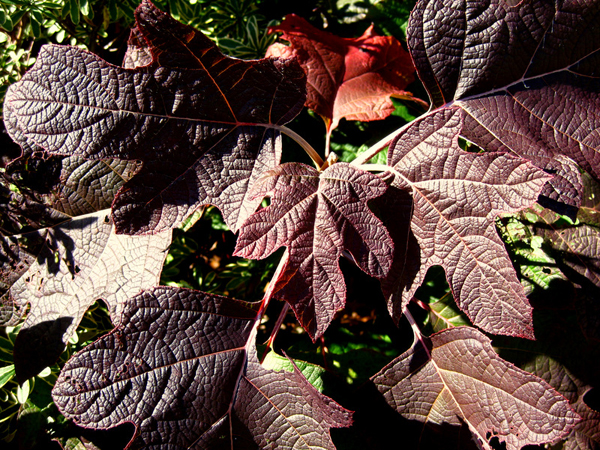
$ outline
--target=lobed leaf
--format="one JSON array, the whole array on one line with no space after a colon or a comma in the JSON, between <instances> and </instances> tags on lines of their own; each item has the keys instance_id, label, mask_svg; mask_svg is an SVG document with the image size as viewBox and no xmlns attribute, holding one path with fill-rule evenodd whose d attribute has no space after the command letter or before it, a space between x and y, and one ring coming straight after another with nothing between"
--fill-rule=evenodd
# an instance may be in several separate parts
<instances>
[{"instance_id":1,"label":"lobed leaf","mask_svg":"<svg viewBox=\"0 0 600 450\"><path fill-rule=\"evenodd\" d=\"M129 446L135 448L219 448L236 449L277 447L295 449L321 448L333 449L329 428L350 426L350 412L317 391L295 367L294 372L277 372L263 368L258 362L254 345L255 331L259 318L257 305L204 293L176 288L159 287L131 298L120 326L112 332L89 346L66 364L53 391L53 398L63 413L86 427L103 429L127 422L135 423L137 430L136 437Z\"/></svg>"},{"instance_id":2,"label":"lobed leaf","mask_svg":"<svg viewBox=\"0 0 600 450\"><path fill-rule=\"evenodd\" d=\"M554 359L541 354L522 368L538 376L546 381L569 401L576 413L583 419L577 423L565 440L563 448L567 450L586 449L594 449L600 447L600 413L592 409L585 403L584 398L591 388L575 376L563 365Z\"/></svg>"},{"instance_id":3,"label":"lobed leaf","mask_svg":"<svg viewBox=\"0 0 600 450\"><path fill-rule=\"evenodd\" d=\"M8 289L1 299L2 308L5 312L4 323L15 323L25 313L26 305L31 306L15 343L14 358L18 380L25 380L55 362L64 349L68 340L75 331L85 312L97 299L103 299L109 307L113 322L118 324L125 300L143 289L157 284L171 238L171 231L149 236L124 236L115 234L108 209L77 217L65 223L26 234L2 238L2 274L9 273L9 277L2 280ZM14 275L10 274L11 267L18 268Z\"/></svg>"},{"instance_id":4,"label":"lobed leaf","mask_svg":"<svg viewBox=\"0 0 600 450\"><path fill-rule=\"evenodd\" d=\"M598 83L600 54L600 35L598 26L600 15L600 1L581 2L572 0L557 3L551 0L525 0L515 4L501 0L423 0L418 2L411 16L408 31L408 42L417 71L429 93L433 105L437 107L450 104L460 108L465 125L461 135L487 150L503 150L525 157L544 170L555 175L543 192L548 198L578 207L581 201L582 185L580 175L574 162L596 177L600 177L599 130L600 87Z\"/></svg>"},{"instance_id":5,"label":"lobed leaf","mask_svg":"<svg viewBox=\"0 0 600 450\"><path fill-rule=\"evenodd\" d=\"M322 116L326 123L328 133L335 129L341 119L367 121L383 119L389 116L395 109L389 96L420 102L426 108L426 104L404 90L414 79L414 68L409 55L402 47L399 41L390 36L378 36L371 25L359 38L342 38L314 27L294 13L286 16L281 25L270 27L269 32L283 32L282 38L290 43L289 47L279 43L273 44L266 53L271 56L296 57L306 73L308 81L306 106Z\"/></svg>"},{"instance_id":6,"label":"lobed leaf","mask_svg":"<svg viewBox=\"0 0 600 450\"><path fill-rule=\"evenodd\" d=\"M550 442L567 436L581 418L569 406L568 401L543 380L518 368L499 357L494 351L488 338L474 328L458 327L442 331L423 341L416 341L413 346L372 378L373 382L389 404L403 417L425 423L444 424L460 426L464 423L468 425L474 437L484 449L491 449L489 441L493 436L506 443L506 449L518 449L525 445Z\"/></svg>"},{"instance_id":7,"label":"lobed leaf","mask_svg":"<svg viewBox=\"0 0 600 450\"><path fill-rule=\"evenodd\" d=\"M386 275L391 265L393 244L381 221L368 209L367 201L383 194L388 186L379 178L345 163L336 163L321 173L311 167L297 163L287 163L265 173L255 186L254 194L258 199L268 195L271 199L271 205L250 216L241 229L237 242L235 254L242 257L260 259L266 257L282 246L288 247L289 256L283 271L276 281L275 296L286 300L292 307L299 321L314 340L323 334L336 312L344 307L346 294L344 280L338 261L344 250L348 251L358 266L369 275L380 278Z\"/></svg>"},{"instance_id":8,"label":"lobed leaf","mask_svg":"<svg viewBox=\"0 0 600 450\"><path fill-rule=\"evenodd\" d=\"M430 266L439 265L443 267L456 302L474 324L488 332L533 338L531 309L505 248L496 231L495 218L500 212L515 212L525 208L535 201L548 177L525 160L507 155L466 153L458 146L458 137L464 127L461 111L453 107L439 110L418 119L389 145L388 164L394 168L395 179L392 184L398 197L410 193L413 203L398 204L399 214L411 217L410 229L401 221L395 225L390 218L387 225L400 229L391 233L409 244L396 244L394 267L383 281L382 286L389 303L390 314L398 321ZM392 216L396 211L388 211L385 215Z\"/></svg>"},{"instance_id":9,"label":"lobed leaf","mask_svg":"<svg viewBox=\"0 0 600 450\"><path fill-rule=\"evenodd\" d=\"M279 128L299 112L304 102L304 73L293 60L275 59L244 61L223 56L209 39L158 10L147 0L136 10L137 31L133 35L126 65L135 67L128 69L111 65L94 55L74 47L44 46L32 69L8 91L6 100L15 118L6 124L13 136L18 129L26 139L51 154L74 155L89 159L114 158L143 161L143 166L137 174L118 194L112 206L117 233L154 233L178 225L199 206L210 203L220 208L230 228L236 230L258 204L247 199L247 189L262 171L274 167L279 161L281 149ZM130 60L134 51L152 55L152 63L140 66Z\"/></svg>"}]
</instances>

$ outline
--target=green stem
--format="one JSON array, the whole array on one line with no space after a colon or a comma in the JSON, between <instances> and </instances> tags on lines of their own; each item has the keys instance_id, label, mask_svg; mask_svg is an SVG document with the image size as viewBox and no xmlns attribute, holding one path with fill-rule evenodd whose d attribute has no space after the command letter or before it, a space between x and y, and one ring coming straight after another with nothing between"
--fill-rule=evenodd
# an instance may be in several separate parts
<instances>
[{"instance_id":1,"label":"green stem","mask_svg":"<svg viewBox=\"0 0 600 450\"><path fill-rule=\"evenodd\" d=\"M291 138L300 145L312 160L317 168L318 170L322 166L324 161L310 144L294 131L284 126L274 126L274 128Z\"/></svg>"}]
</instances>

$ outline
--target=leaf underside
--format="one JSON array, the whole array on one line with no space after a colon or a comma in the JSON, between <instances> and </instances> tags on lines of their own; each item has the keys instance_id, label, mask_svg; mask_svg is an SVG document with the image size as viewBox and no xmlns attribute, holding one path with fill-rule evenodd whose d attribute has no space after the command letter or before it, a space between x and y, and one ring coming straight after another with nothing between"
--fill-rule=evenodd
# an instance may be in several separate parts
<instances>
[{"instance_id":1,"label":"leaf underside","mask_svg":"<svg viewBox=\"0 0 600 450\"><path fill-rule=\"evenodd\" d=\"M541 379L516 367L500 358L494 351L488 338L476 329L465 327L456 327L436 333L430 338L424 338L425 348L419 340L407 351L371 379L389 404L404 417L425 423L460 425L466 423L476 439L485 449L490 449L489 440L493 436L506 443L507 450L518 449L527 444L541 444L565 437L580 418L570 407L568 401Z\"/></svg>"},{"instance_id":2,"label":"leaf underside","mask_svg":"<svg viewBox=\"0 0 600 450\"><path fill-rule=\"evenodd\" d=\"M464 112L462 136L489 151L507 151L527 158L540 168L554 175L542 193L549 198L578 207L581 202L582 184L577 164L596 178L600 177L600 114L600 86L598 82L600 62L600 1L589 2L541 0L526 0L513 7L503 0L468 1L422 0L416 6L411 16L408 29L408 42L419 76L425 85L434 106L439 107L452 103Z\"/></svg>"},{"instance_id":3,"label":"leaf underside","mask_svg":"<svg viewBox=\"0 0 600 450\"><path fill-rule=\"evenodd\" d=\"M533 338L531 307L515 272L511 261L495 229L495 219L498 214L518 211L532 204L537 198L548 176L523 159L508 155L467 153L459 148L458 138L464 126L462 110L456 108L445 108L417 120L390 144L388 163L394 170L393 192L397 198L391 199L383 218L397 242L393 268L382 284L392 316L398 320L431 266L440 265L445 269L448 282L458 306L464 311L474 324L491 333ZM395 213L411 219L410 230L404 221L394 220Z\"/></svg>"}]
</instances>

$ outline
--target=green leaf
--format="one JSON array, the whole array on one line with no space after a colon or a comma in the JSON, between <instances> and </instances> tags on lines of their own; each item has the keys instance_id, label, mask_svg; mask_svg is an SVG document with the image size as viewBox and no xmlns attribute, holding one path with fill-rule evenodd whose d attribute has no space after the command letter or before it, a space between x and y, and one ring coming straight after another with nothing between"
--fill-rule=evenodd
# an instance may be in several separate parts
<instances>
[{"instance_id":1,"label":"green leaf","mask_svg":"<svg viewBox=\"0 0 600 450\"><path fill-rule=\"evenodd\" d=\"M18 9L16 12L11 15L10 20L12 21L13 27L20 21L22 17L26 14L27 10L22 9Z\"/></svg>"},{"instance_id":2,"label":"green leaf","mask_svg":"<svg viewBox=\"0 0 600 450\"><path fill-rule=\"evenodd\" d=\"M69 0L70 10L70 16L72 21L75 25L79 24L80 18L80 1L78 0Z\"/></svg>"},{"instance_id":3,"label":"green leaf","mask_svg":"<svg viewBox=\"0 0 600 450\"><path fill-rule=\"evenodd\" d=\"M35 39L39 38L41 34L40 24L36 19L35 17L31 16L31 20L30 21L32 33Z\"/></svg>"},{"instance_id":4,"label":"green leaf","mask_svg":"<svg viewBox=\"0 0 600 450\"><path fill-rule=\"evenodd\" d=\"M14 26L14 25L10 17L6 16L2 25L1 25L3 29L9 32L13 30Z\"/></svg>"},{"instance_id":5,"label":"green leaf","mask_svg":"<svg viewBox=\"0 0 600 450\"><path fill-rule=\"evenodd\" d=\"M27 379L23 384L17 387L16 395L17 399L17 401L21 404L25 404L29 396L31 388L29 379L28 381Z\"/></svg>"},{"instance_id":6,"label":"green leaf","mask_svg":"<svg viewBox=\"0 0 600 450\"><path fill-rule=\"evenodd\" d=\"M7 383L14 377L15 373L15 369L14 365L4 367L0 368L0 388L4 386Z\"/></svg>"},{"instance_id":7,"label":"green leaf","mask_svg":"<svg viewBox=\"0 0 600 450\"><path fill-rule=\"evenodd\" d=\"M437 332L447 328L465 325L469 327L470 323L466 316L459 310L454 301L451 294L447 293L438 300L429 303L429 320L434 332Z\"/></svg>"},{"instance_id":8,"label":"green leaf","mask_svg":"<svg viewBox=\"0 0 600 450\"><path fill-rule=\"evenodd\" d=\"M290 372L294 372L294 364L299 369L306 378L319 392L323 392L323 383L322 376L326 369L314 364L299 360L291 360L283 356L277 354L273 351L270 351L266 356L262 364L263 367L276 371L284 370Z\"/></svg>"}]
</instances>

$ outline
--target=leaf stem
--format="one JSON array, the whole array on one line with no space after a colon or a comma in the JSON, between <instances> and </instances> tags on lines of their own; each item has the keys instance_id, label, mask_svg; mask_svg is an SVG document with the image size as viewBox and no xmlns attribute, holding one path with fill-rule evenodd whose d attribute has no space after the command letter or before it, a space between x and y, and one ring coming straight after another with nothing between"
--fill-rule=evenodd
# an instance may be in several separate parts
<instances>
[{"instance_id":1,"label":"leaf stem","mask_svg":"<svg viewBox=\"0 0 600 450\"><path fill-rule=\"evenodd\" d=\"M372 158L378 153L382 150L394 139L401 134L412 125L414 121L409 122L397 130L393 132L379 141L364 152L352 161L351 164L360 166L364 164ZM415 120L420 120L437 110L432 110Z\"/></svg>"},{"instance_id":2,"label":"leaf stem","mask_svg":"<svg viewBox=\"0 0 600 450\"><path fill-rule=\"evenodd\" d=\"M407 319L411 326L416 341L417 339L423 347L427 354L429 359L431 359L431 354L423 338L421 331L416 322L410 311L406 308L404 315Z\"/></svg>"},{"instance_id":3,"label":"leaf stem","mask_svg":"<svg viewBox=\"0 0 600 450\"><path fill-rule=\"evenodd\" d=\"M290 307L289 303L285 302L281 312L268 340L266 346L266 348L263 354L260 362L262 363L273 343L278 333Z\"/></svg>"},{"instance_id":4,"label":"leaf stem","mask_svg":"<svg viewBox=\"0 0 600 450\"><path fill-rule=\"evenodd\" d=\"M278 129L281 132L291 138L299 144L305 151L312 160L317 168L318 170L323 164L323 160L313 147L302 137L292 130L284 126L275 126L274 128Z\"/></svg>"}]
</instances>

